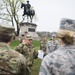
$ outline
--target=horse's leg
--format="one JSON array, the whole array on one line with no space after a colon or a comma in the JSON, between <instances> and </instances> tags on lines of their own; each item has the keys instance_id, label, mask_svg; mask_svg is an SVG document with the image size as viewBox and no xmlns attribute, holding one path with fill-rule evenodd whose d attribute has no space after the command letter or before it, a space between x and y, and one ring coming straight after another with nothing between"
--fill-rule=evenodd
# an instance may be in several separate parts
<instances>
[{"instance_id":1,"label":"horse's leg","mask_svg":"<svg viewBox=\"0 0 75 75\"><path fill-rule=\"evenodd\" d=\"M31 17L31 21L32 23L33 16L32 14Z\"/></svg>"},{"instance_id":2,"label":"horse's leg","mask_svg":"<svg viewBox=\"0 0 75 75\"><path fill-rule=\"evenodd\" d=\"M23 20L25 19L25 15L24 11L22 16Z\"/></svg>"},{"instance_id":3,"label":"horse's leg","mask_svg":"<svg viewBox=\"0 0 75 75\"><path fill-rule=\"evenodd\" d=\"M25 15L25 10L24 9L22 17L23 16Z\"/></svg>"},{"instance_id":4,"label":"horse's leg","mask_svg":"<svg viewBox=\"0 0 75 75\"><path fill-rule=\"evenodd\" d=\"M28 21L28 14L27 16L27 23Z\"/></svg>"},{"instance_id":5,"label":"horse's leg","mask_svg":"<svg viewBox=\"0 0 75 75\"><path fill-rule=\"evenodd\" d=\"M30 14L30 22L32 22L32 16Z\"/></svg>"},{"instance_id":6,"label":"horse's leg","mask_svg":"<svg viewBox=\"0 0 75 75\"><path fill-rule=\"evenodd\" d=\"M30 23L31 21L31 14L30 16Z\"/></svg>"},{"instance_id":7,"label":"horse's leg","mask_svg":"<svg viewBox=\"0 0 75 75\"><path fill-rule=\"evenodd\" d=\"M25 19L25 16L22 16L24 22Z\"/></svg>"},{"instance_id":8,"label":"horse's leg","mask_svg":"<svg viewBox=\"0 0 75 75\"><path fill-rule=\"evenodd\" d=\"M25 16L22 16L22 20L21 23L25 20Z\"/></svg>"},{"instance_id":9,"label":"horse's leg","mask_svg":"<svg viewBox=\"0 0 75 75\"><path fill-rule=\"evenodd\" d=\"M25 16L22 16L23 21L25 18Z\"/></svg>"},{"instance_id":10,"label":"horse's leg","mask_svg":"<svg viewBox=\"0 0 75 75\"><path fill-rule=\"evenodd\" d=\"M32 17L31 19L31 24L32 22Z\"/></svg>"}]
</instances>

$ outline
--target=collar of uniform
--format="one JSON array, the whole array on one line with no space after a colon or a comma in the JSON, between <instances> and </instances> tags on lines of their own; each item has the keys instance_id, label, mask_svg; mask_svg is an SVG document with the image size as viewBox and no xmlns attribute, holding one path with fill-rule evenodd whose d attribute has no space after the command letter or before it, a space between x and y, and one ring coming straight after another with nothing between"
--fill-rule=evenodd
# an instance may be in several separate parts
<instances>
[{"instance_id":1,"label":"collar of uniform","mask_svg":"<svg viewBox=\"0 0 75 75\"><path fill-rule=\"evenodd\" d=\"M75 49L75 46L73 45L64 45L60 47L59 50L66 50Z\"/></svg>"},{"instance_id":2,"label":"collar of uniform","mask_svg":"<svg viewBox=\"0 0 75 75\"><path fill-rule=\"evenodd\" d=\"M6 47L9 51L10 49L10 48L8 44L4 43L0 43L0 47Z\"/></svg>"}]
</instances>

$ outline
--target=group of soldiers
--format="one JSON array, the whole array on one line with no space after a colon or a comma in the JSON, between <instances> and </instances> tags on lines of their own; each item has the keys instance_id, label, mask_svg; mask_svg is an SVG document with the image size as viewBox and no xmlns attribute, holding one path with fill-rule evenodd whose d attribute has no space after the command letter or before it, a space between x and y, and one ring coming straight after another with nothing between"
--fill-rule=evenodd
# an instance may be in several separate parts
<instances>
[{"instance_id":1,"label":"group of soldiers","mask_svg":"<svg viewBox=\"0 0 75 75\"><path fill-rule=\"evenodd\" d=\"M43 40L41 42L40 49L42 49L43 50L45 54L40 67L39 75L75 75L75 43L74 45L75 41L75 20L67 19L63 18L65 19L62 19L60 24L60 28L58 32L58 36L60 44L61 45L58 49L59 45L57 41L55 41L55 35L54 37L53 35L51 40L47 42L46 37L43 37ZM33 41L31 36L29 35L24 36L24 37L21 42L15 49L16 50L12 50L9 46L13 39L14 33L13 35L14 31L14 27L13 26L0 24L0 75L31 75L32 66L34 61L37 57L37 51L36 53L33 43L32 45L32 41ZM48 50L46 49L49 48ZM56 51L54 50L57 49Z\"/></svg>"},{"instance_id":2,"label":"group of soldiers","mask_svg":"<svg viewBox=\"0 0 75 75\"><path fill-rule=\"evenodd\" d=\"M58 49L60 45L58 41L56 39L56 35L54 33L49 41L47 41L46 35L43 36L41 41L40 44L40 51L41 49L44 53L44 56L48 54L53 52Z\"/></svg>"}]
</instances>

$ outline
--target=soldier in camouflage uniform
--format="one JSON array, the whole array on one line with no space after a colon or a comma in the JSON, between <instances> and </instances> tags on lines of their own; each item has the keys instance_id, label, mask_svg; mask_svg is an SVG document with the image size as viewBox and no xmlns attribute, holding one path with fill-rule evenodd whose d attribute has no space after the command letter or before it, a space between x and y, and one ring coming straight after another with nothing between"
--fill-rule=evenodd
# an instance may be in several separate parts
<instances>
[{"instance_id":1,"label":"soldier in camouflage uniform","mask_svg":"<svg viewBox=\"0 0 75 75\"><path fill-rule=\"evenodd\" d=\"M27 75L26 72L26 61L23 55L19 53L18 52L11 49L10 49L9 45L13 38L11 37L13 37L14 27L13 27L9 25L4 25L0 24L0 75Z\"/></svg>"},{"instance_id":2,"label":"soldier in camouflage uniform","mask_svg":"<svg viewBox=\"0 0 75 75\"><path fill-rule=\"evenodd\" d=\"M59 43L56 39L56 35L54 34L53 33L51 40L47 42L46 47L47 54L52 52L59 48Z\"/></svg>"},{"instance_id":3,"label":"soldier in camouflage uniform","mask_svg":"<svg viewBox=\"0 0 75 75\"><path fill-rule=\"evenodd\" d=\"M75 20L67 19L65 18L61 20L60 28L58 32L59 41L61 45L61 47L57 50L49 54L43 59L40 69L39 75L75 75L75 45L72 44L74 44L75 34Z\"/></svg>"},{"instance_id":4,"label":"soldier in camouflage uniform","mask_svg":"<svg viewBox=\"0 0 75 75\"><path fill-rule=\"evenodd\" d=\"M32 68L31 70L34 60L34 58L37 58L37 52L36 52L33 44L32 43L32 39L30 35L27 35L23 41L19 46L17 46L15 50L19 52L24 55L27 61L25 62L27 62L28 70L29 74L27 75L31 75L31 72Z\"/></svg>"},{"instance_id":5,"label":"soldier in camouflage uniform","mask_svg":"<svg viewBox=\"0 0 75 75\"><path fill-rule=\"evenodd\" d=\"M46 52L46 46L47 42L46 35L44 35L40 43L40 50L43 50L44 54L44 57L47 53Z\"/></svg>"}]
</instances>

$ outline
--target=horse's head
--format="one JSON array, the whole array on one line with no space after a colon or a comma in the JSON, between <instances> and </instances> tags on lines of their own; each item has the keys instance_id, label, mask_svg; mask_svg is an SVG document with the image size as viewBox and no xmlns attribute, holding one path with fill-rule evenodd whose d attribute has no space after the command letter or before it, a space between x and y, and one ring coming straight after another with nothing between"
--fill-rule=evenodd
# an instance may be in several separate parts
<instances>
[{"instance_id":1,"label":"horse's head","mask_svg":"<svg viewBox=\"0 0 75 75\"><path fill-rule=\"evenodd\" d=\"M26 6L25 5L24 3L21 3L21 8Z\"/></svg>"}]
</instances>

